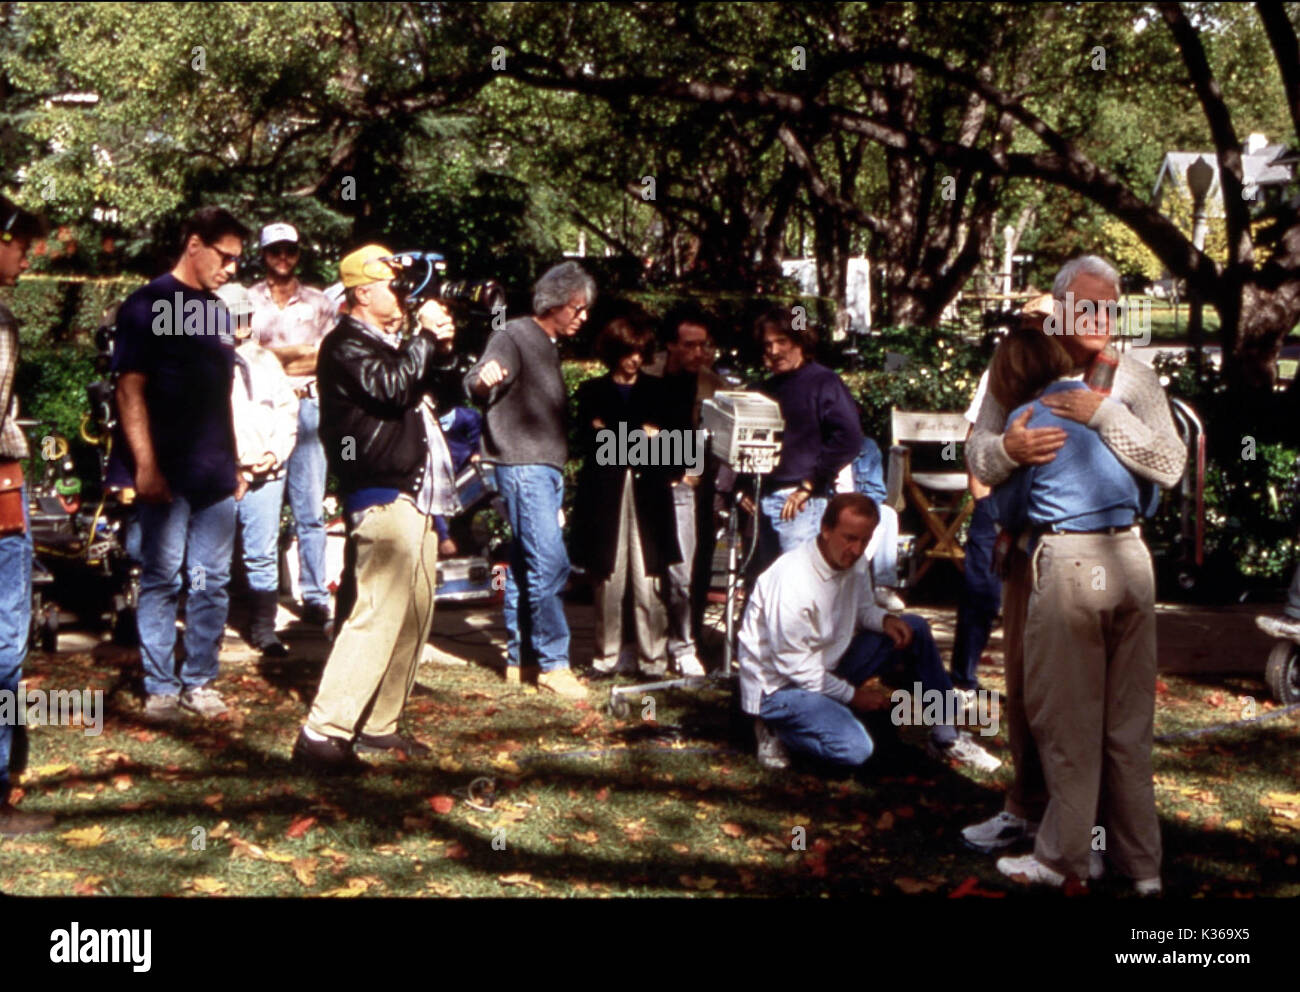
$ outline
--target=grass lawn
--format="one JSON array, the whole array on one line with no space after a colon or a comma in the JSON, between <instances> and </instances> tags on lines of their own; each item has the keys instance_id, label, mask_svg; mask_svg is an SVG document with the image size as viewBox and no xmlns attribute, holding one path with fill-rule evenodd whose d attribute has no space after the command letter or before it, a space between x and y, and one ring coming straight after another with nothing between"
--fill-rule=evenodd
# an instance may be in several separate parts
<instances>
[{"instance_id":1,"label":"grass lawn","mask_svg":"<svg viewBox=\"0 0 1300 992\"><path fill-rule=\"evenodd\" d=\"M627 721L606 715L596 691L581 705L507 688L495 672L479 666L423 665L408 711L409 729L435 748L431 760L382 760L357 780L316 781L293 773L288 753L319 676L319 661L225 664L217 686L236 707L229 719L162 730L143 725L133 688L139 665L132 654L30 656L28 688L104 689L109 713L100 737L74 727L44 727L32 731L32 766L21 780L21 808L57 814L57 829L46 835L0 841L0 891L14 895L473 896L780 895L916 893L997 897L1024 891L998 874L993 860L962 848L957 830L998 810L1011 775L1004 727L986 743L1005 763L992 775L945 767L924 756L922 730L904 727L892 747L886 732L864 771L836 779L804 770L766 772L757 765L724 691L658 696L652 723L638 704ZM1171 895L1300 896L1300 713L1293 713L1244 728L1156 744L1157 798L1164 836L1166 889ZM1260 715L1276 711L1261 681L1161 676L1156 735L1184 732L1241 718L1241 697L1255 697ZM1127 886L1103 880L1094 890L1128 898ZM987 686L1001 689L1000 669L988 668Z\"/></svg>"}]
</instances>

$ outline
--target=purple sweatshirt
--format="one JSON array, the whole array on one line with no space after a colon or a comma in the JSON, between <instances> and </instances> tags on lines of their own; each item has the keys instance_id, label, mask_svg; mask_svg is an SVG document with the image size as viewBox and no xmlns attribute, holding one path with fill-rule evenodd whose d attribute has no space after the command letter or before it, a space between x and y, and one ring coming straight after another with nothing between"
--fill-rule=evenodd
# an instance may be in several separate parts
<instances>
[{"instance_id":1,"label":"purple sweatshirt","mask_svg":"<svg viewBox=\"0 0 1300 992\"><path fill-rule=\"evenodd\" d=\"M770 377L758 387L760 392L776 400L780 406L785 426L780 462L765 485L767 491L798 484L805 479L811 479L816 493L828 491L841 469L858 456L864 437L855 403L847 387L835 372L818 363L809 361L794 371Z\"/></svg>"}]
</instances>

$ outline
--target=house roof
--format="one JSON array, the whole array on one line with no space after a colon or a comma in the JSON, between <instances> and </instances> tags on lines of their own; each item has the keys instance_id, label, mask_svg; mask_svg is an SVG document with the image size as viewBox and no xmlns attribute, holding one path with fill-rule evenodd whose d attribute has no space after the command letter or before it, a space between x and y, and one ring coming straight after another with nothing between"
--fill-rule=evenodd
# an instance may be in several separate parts
<instances>
[{"instance_id":1,"label":"house roof","mask_svg":"<svg viewBox=\"0 0 1300 992\"><path fill-rule=\"evenodd\" d=\"M1223 213L1218 161L1216 153L1172 151L1166 153L1157 176L1152 195L1153 200L1157 200L1166 181L1173 183L1182 190L1187 191L1187 169L1202 156L1214 171L1206 202L1206 214L1213 217L1222 217ZM1292 165L1297 159L1284 144L1269 144L1252 153L1243 152L1242 159L1243 178L1247 187L1253 186L1286 185L1293 177Z\"/></svg>"}]
</instances>

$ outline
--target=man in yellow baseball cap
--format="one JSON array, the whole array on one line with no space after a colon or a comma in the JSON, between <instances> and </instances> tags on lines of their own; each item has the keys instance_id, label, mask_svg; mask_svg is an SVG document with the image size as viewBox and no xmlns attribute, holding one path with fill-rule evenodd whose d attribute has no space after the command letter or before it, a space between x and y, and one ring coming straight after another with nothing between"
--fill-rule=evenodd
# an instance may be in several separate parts
<instances>
[{"instance_id":1,"label":"man in yellow baseball cap","mask_svg":"<svg viewBox=\"0 0 1300 992\"><path fill-rule=\"evenodd\" d=\"M409 339L385 330L403 316L403 301L391 288L396 271L384 260L393 254L381 245L369 244L345 256L338 266L348 308L322 343L316 368L321 408L320 430L330 468L338 478L352 566L344 575L336 611L338 629L311 711L294 747L294 761L316 772L349 772L365 768L354 754L403 752L412 759L429 754L427 746L399 733L398 725L432 621L438 544L434 515L453 515L459 510L451 459L431 402L439 372L452 370L454 326L446 308L432 299L419 308L417 333Z\"/></svg>"}]
</instances>

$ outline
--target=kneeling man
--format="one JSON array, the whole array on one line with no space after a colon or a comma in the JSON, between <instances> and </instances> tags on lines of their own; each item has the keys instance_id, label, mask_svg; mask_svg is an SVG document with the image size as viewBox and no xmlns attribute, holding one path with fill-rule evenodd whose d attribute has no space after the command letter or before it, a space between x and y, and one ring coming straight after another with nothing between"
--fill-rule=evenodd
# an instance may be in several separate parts
<instances>
[{"instance_id":1,"label":"kneeling man","mask_svg":"<svg viewBox=\"0 0 1300 992\"><path fill-rule=\"evenodd\" d=\"M920 681L924 691L934 690L947 694L953 690L926 620L914 614L890 615L876 603L864 552L880 518L875 502L859 492L834 495L823 513L819 536L783 554L757 581L747 606L739 638L741 705L755 720L760 762L766 767L787 767L789 749L824 761L849 766L863 765L873 752L872 740L855 714L888 707L889 697L862 684L873 675L901 661L910 680ZM1001 763L950 723L932 727L929 753L990 771Z\"/></svg>"}]
</instances>

